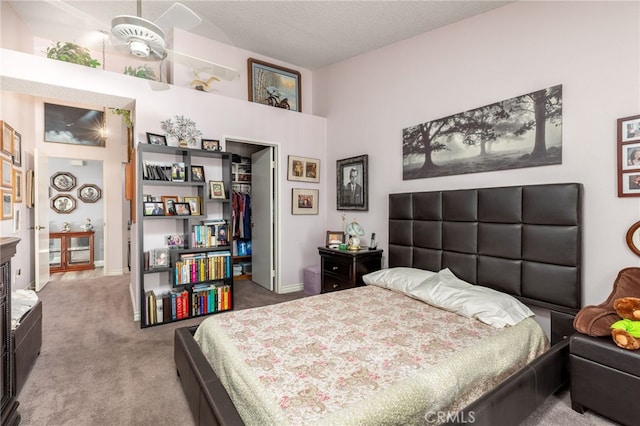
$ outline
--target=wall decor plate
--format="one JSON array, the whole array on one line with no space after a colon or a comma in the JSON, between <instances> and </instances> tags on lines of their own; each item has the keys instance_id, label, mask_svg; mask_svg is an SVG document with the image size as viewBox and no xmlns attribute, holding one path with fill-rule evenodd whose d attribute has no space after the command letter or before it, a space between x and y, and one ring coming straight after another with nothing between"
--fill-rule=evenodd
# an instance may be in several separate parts
<instances>
[{"instance_id":1,"label":"wall decor plate","mask_svg":"<svg viewBox=\"0 0 640 426\"><path fill-rule=\"evenodd\" d=\"M51 186L58 191L62 192L66 192L72 190L76 185L76 178L71 174L67 172L56 172L51 178Z\"/></svg>"},{"instance_id":2,"label":"wall decor plate","mask_svg":"<svg viewBox=\"0 0 640 426\"><path fill-rule=\"evenodd\" d=\"M77 203L76 199L72 196L67 194L59 194L51 199L51 208L56 212L62 214L67 214L75 210Z\"/></svg>"},{"instance_id":3,"label":"wall decor plate","mask_svg":"<svg viewBox=\"0 0 640 426\"><path fill-rule=\"evenodd\" d=\"M101 197L101 189L93 184L83 184L78 190L78 198L82 201L86 203L94 203L98 201Z\"/></svg>"}]
</instances>

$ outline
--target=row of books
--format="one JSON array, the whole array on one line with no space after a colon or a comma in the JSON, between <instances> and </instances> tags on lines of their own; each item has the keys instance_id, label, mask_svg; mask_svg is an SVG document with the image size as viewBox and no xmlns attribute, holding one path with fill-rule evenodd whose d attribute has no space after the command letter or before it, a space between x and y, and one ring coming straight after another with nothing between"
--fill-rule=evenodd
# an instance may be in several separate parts
<instances>
[{"instance_id":1,"label":"row of books","mask_svg":"<svg viewBox=\"0 0 640 426\"><path fill-rule=\"evenodd\" d=\"M232 260L230 250L202 253L189 253L181 254L174 264L174 285L181 285L213 280L222 279L232 276Z\"/></svg>"},{"instance_id":2,"label":"row of books","mask_svg":"<svg viewBox=\"0 0 640 426\"><path fill-rule=\"evenodd\" d=\"M232 304L231 285L195 285L190 292L188 289L180 290L173 290L158 296L151 290L145 292L145 309L142 320L145 325L151 325L214 313L231 309Z\"/></svg>"},{"instance_id":3,"label":"row of books","mask_svg":"<svg viewBox=\"0 0 640 426\"><path fill-rule=\"evenodd\" d=\"M185 162L177 162L161 164L147 162L143 162L142 172L143 172L143 180L153 180L172 181L185 182Z\"/></svg>"},{"instance_id":4,"label":"row of books","mask_svg":"<svg viewBox=\"0 0 640 426\"><path fill-rule=\"evenodd\" d=\"M192 240L191 247L196 248L206 247L227 246L230 244L229 229L227 222L224 220L215 220L213 221L205 221L200 225L194 225L193 228L191 242Z\"/></svg>"}]
</instances>

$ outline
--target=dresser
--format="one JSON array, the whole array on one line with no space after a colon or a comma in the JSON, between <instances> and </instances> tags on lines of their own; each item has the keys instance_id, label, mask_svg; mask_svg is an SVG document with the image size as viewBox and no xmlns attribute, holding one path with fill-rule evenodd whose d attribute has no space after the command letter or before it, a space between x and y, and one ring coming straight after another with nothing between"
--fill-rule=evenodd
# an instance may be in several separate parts
<instances>
[{"instance_id":1,"label":"dresser","mask_svg":"<svg viewBox=\"0 0 640 426\"><path fill-rule=\"evenodd\" d=\"M15 397L15 391L13 383L13 354L11 332L11 259L16 253L16 247L20 239L16 238L0 238L0 330L2 335L1 348L0 385L0 424L5 425L15 425L19 423L20 419L17 409L19 404Z\"/></svg>"},{"instance_id":2,"label":"dresser","mask_svg":"<svg viewBox=\"0 0 640 426\"><path fill-rule=\"evenodd\" d=\"M323 247L318 248L321 259L321 293L347 289L365 285L361 277L368 273L380 270L382 266L382 256L383 250L372 250L364 249L356 251L331 249Z\"/></svg>"}]
</instances>

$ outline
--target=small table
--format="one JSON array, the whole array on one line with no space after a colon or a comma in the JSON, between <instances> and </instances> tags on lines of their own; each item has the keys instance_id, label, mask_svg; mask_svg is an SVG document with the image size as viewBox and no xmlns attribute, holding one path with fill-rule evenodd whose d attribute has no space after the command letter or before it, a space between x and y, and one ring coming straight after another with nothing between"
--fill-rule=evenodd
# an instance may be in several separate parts
<instances>
[{"instance_id":1,"label":"small table","mask_svg":"<svg viewBox=\"0 0 640 426\"><path fill-rule=\"evenodd\" d=\"M377 249L373 250L363 249L356 251L331 249L323 247L318 247L319 253L321 257L321 293L342 290L364 285L362 278L363 275L380 270L382 266L382 256L383 250Z\"/></svg>"}]
</instances>

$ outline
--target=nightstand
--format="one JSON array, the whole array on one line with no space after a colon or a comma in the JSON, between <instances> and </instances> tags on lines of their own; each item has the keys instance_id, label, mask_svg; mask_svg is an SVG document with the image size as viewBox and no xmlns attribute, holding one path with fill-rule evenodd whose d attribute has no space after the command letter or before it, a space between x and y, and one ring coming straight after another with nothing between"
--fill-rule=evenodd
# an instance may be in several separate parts
<instances>
[{"instance_id":1,"label":"nightstand","mask_svg":"<svg viewBox=\"0 0 640 426\"><path fill-rule=\"evenodd\" d=\"M339 250L320 247L318 248L321 258L321 293L347 289L365 285L361 277L368 273L380 270L382 266L382 256L383 250L372 250L364 249L357 251Z\"/></svg>"}]
</instances>

